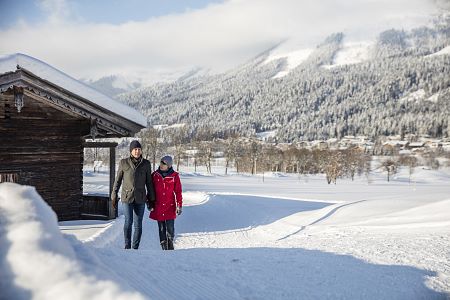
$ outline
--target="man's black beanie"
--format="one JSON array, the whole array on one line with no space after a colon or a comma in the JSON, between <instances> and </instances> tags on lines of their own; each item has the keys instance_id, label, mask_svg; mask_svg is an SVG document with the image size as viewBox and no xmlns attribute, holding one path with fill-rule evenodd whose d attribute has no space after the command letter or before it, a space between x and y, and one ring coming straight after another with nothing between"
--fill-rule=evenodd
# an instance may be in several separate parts
<instances>
[{"instance_id":1,"label":"man's black beanie","mask_svg":"<svg viewBox=\"0 0 450 300\"><path fill-rule=\"evenodd\" d=\"M130 153L133 149L138 148L142 148L140 142L137 140L133 140L130 144Z\"/></svg>"}]
</instances>

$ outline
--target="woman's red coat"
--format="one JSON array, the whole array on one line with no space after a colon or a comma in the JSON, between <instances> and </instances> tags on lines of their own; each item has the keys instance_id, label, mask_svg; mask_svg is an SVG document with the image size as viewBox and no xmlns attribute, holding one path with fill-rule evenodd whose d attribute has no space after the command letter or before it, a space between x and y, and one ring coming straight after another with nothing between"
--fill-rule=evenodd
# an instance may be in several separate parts
<instances>
[{"instance_id":1,"label":"woman's red coat","mask_svg":"<svg viewBox=\"0 0 450 300\"><path fill-rule=\"evenodd\" d=\"M178 173L174 171L173 173L163 178L161 174L156 170L152 175L153 182L155 193L156 200L154 208L150 214L150 218L159 221L170 220L176 218L176 207L182 207L182 188L180 178Z\"/></svg>"}]
</instances>

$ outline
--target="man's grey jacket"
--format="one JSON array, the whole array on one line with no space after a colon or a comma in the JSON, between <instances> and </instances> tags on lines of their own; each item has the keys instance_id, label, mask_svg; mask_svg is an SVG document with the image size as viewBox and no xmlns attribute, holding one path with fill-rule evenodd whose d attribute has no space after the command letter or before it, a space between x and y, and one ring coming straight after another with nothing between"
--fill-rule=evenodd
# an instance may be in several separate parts
<instances>
[{"instance_id":1,"label":"man's grey jacket","mask_svg":"<svg viewBox=\"0 0 450 300\"><path fill-rule=\"evenodd\" d=\"M122 184L121 201L125 203L130 203L134 202L139 203L144 203L148 200L153 201L155 200L155 195L152 181L151 170L151 165L149 161L143 158L141 160L135 167L130 156L129 158L122 159L119 164L119 168L117 174L112 191L111 198L112 202L118 202L118 192Z\"/></svg>"}]
</instances>

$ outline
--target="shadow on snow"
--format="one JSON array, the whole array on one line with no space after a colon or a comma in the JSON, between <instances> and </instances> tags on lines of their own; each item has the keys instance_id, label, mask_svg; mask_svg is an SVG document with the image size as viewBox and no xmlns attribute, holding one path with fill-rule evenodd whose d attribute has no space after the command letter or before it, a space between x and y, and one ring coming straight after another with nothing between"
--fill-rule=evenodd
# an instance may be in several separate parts
<instances>
[{"instance_id":1,"label":"shadow on snow","mask_svg":"<svg viewBox=\"0 0 450 300\"><path fill-rule=\"evenodd\" d=\"M176 219L176 225L177 233L200 232L205 232L233 230L269 224L288 216L303 211L307 211L321 209L331 204L329 203L281 199L266 197L242 195L211 195L209 201L202 205L187 207L183 207L183 217Z\"/></svg>"},{"instance_id":2,"label":"shadow on snow","mask_svg":"<svg viewBox=\"0 0 450 300\"><path fill-rule=\"evenodd\" d=\"M425 284L428 277L436 276L435 272L428 271L408 266L372 264L348 255L340 255L314 250L277 248L205 249L196 248L169 252L150 250L127 252L110 249L99 249L100 255L111 268L122 274L133 274L137 272L151 285L130 279L129 284L139 292L149 297L155 297L159 299L447 299L448 295L431 289ZM127 263L123 264L124 254L127 258Z\"/></svg>"}]
</instances>

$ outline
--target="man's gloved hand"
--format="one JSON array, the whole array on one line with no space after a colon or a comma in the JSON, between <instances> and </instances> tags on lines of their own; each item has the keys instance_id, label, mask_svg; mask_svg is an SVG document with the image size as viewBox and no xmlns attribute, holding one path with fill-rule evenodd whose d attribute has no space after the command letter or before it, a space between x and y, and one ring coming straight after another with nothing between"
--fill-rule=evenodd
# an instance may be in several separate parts
<instances>
[{"instance_id":1,"label":"man's gloved hand","mask_svg":"<svg viewBox=\"0 0 450 300\"><path fill-rule=\"evenodd\" d=\"M182 211L182 207L177 207L176 212L177 215L181 215Z\"/></svg>"},{"instance_id":2,"label":"man's gloved hand","mask_svg":"<svg viewBox=\"0 0 450 300\"><path fill-rule=\"evenodd\" d=\"M152 211L155 206L155 202L156 202L154 198L155 197L153 197L149 194L147 194L146 197L147 201L146 199L146 205L149 211Z\"/></svg>"}]
</instances>

